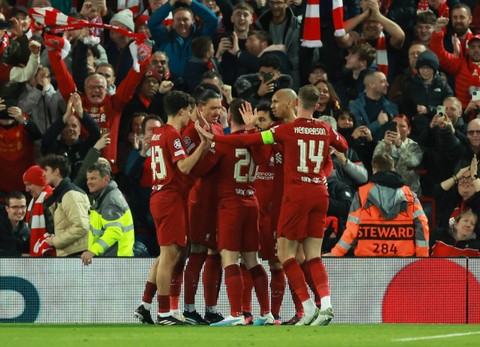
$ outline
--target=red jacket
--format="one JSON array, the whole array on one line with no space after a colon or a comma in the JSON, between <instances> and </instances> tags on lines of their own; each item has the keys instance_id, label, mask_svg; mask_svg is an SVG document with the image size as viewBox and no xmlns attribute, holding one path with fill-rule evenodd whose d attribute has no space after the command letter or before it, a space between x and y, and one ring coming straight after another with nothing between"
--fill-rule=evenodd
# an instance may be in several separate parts
<instances>
[{"instance_id":1,"label":"red jacket","mask_svg":"<svg viewBox=\"0 0 480 347\"><path fill-rule=\"evenodd\" d=\"M455 90L457 98L461 101L463 108L466 108L471 99L469 90L472 74L474 70L473 64L468 56L464 57L458 57L446 51L443 44L444 34L443 32L437 33L433 32L431 37L430 48L437 56L439 60L442 69L449 74L455 76Z\"/></svg>"},{"instance_id":2,"label":"red jacket","mask_svg":"<svg viewBox=\"0 0 480 347\"><path fill-rule=\"evenodd\" d=\"M116 90L116 94L112 95L106 95L103 101L100 105L92 105L88 100L84 94L82 94L82 103L84 108L99 125L100 128L106 129L110 134L111 143L103 149L102 156L116 163L117 155L117 147L120 121L121 115L127 103L131 100L147 69L147 64L142 64L138 73L132 68ZM61 58L60 53L55 51L49 51L48 53L54 75L58 82L59 90L67 103L71 94L78 90L73 79L66 67L64 62Z\"/></svg>"}]
</instances>

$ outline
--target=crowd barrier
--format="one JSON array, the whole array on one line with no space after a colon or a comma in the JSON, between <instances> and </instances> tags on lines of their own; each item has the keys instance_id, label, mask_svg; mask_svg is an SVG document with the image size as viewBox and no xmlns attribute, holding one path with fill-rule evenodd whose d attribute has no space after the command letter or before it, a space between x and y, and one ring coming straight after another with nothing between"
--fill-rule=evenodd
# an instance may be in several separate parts
<instances>
[{"instance_id":1,"label":"crowd barrier","mask_svg":"<svg viewBox=\"0 0 480 347\"><path fill-rule=\"evenodd\" d=\"M328 258L324 260L329 276L332 300L335 312L335 323L446 323L469 324L480 323L480 259L454 258ZM80 259L33 258L6 259L0 257L0 322L73 323L134 323L133 311L139 305L150 266L153 262L153 258L94 258L92 266L82 267ZM294 306L287 286L281 313L282 320L288 320L294 313ZM222 314L228 314L228 299L223 285L217 306ZM205 312L201 282L196 299L196 308L201 313ZM254 316L258 316L259 308L253 293L253 306ZM151 311L156 312L156 298Z\"/></svg>"}]
</instances>

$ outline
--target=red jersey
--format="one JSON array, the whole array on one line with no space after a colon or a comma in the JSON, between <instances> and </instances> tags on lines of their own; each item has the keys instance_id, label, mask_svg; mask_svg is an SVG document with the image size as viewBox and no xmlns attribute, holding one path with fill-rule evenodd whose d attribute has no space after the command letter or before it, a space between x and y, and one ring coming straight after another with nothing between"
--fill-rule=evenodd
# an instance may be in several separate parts
<instances>
[{"instance_id":1,"label":"red jersey","mask_svg":"<svg viewBox=\"0 0 480 347\"><path fill-rule=\"evenodd\" d=\"M151 156L152 178L153 176L152 196L159 191L177 191L184 197L186 184L186 176L181 172L176 164L179 160L187 158L186 151L179 132L172 125L166 124L154 129L151 141Z\"/></svg>"},{"instance_id":2,"label":"red jersey","mask_svg":"<svg viewBox=\"0 0 480 347\"><path fill-rule=\"evenodd\" d=\"M318 194L317 186L324 194L322 195L328 195L327 189L322 180L326 177L325 166L328 165L329 147L331 146L344 153L348 148L347 141L327 124L313 119L302 118L298 118L293 122L280 125L264 132L260 133L229 138L228 136L214 136L214 141L243 146L250 146L260 144L270 144L274 142L279 142L283 144L284 150L284 185L285 193L296 194L306 194L311 193ZM307 188L299 192L299 188Z\"/></svg>"},{"instance_id":3,"label":"red jersey","mask_svg":"<svg viewBox=\"0 0 480 347\"><path fill-rule=\"evenodd\" d=\"M209 204L214 204L217 198L218 176L218 172L214 169L216 171L211 171L207 176L196 178L193 187L190 192L189 200L193 202L205 201L209 201ZM182 135L186 150L188 154L193 153L201 141L198 133L195 128L195 123L190 122L183 132ZM223 135L223 129L221 125L217 123L211 125L214 134ZM192 171L192 175L195 176L199 169L196 165Z\"/></svg>"},{"instance_id":4,"label":"red jersey","mask_svg":"<svg viewBox=\"0 0 480 347\"><path fill-rule=\"evenodd\" d=\"M140 66L140 72L136 72L132 67L122 82L121 82L114 95L107 94L100 105L92 105L84 94L80 93L82 97L82 106L98 124L102 132L106 131L110 133L110 137L111 143L102 150L102 156L112 161L116 162L117 154L117 146L120 122L121 115L125 107L132 98L148 67L145 63ZM50 51L48 53L54 75L58 82L58 88L67 103L71 94L78 90L73 79L60 56L60 52Z\"/></svg>"},{"instance_id":5,"label":"red jersey","mask_svg":"<svg viewBox=\"0 0 480 347\"><path fill-rule=\"evenodd\" d=\"M207 170L208 168L217 167L219 174L217 183L218 189L218 195L220 199L232 199L237 203L247 206L257 206L258 204L255 195L254 183L257 170L257 166L249 149L245 148L234 147L220 143L213 143L212 148L201 163L203 170ZM241 137L241 133L235 132L227 137Z\"/></svg>"}]
</instances>

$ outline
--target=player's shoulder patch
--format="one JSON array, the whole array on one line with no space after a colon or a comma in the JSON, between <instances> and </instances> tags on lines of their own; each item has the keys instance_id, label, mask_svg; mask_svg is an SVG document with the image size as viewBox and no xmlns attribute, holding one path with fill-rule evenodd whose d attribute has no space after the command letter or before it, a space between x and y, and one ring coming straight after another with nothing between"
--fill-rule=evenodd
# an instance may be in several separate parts
<instances>
[{"instance_id":1,"label":"player's shoulder patch","mask_svg":"<svg viewBox=\"0 0 480 347\"><path fill-rule=\"evenodd\" d=\"M189 147L192 142L191 138L189 136L185 136L184 139L183 138L186 147Z\"/></svg>"},{"instance_id":2,"label":"player's shoulder patch","mask_svg":"<svg viewBox=\"0 0 480 347\"><path fill-rule=\"evenodd\" d=\"M178 139L175 139L173 144L175 149L181 149L182 147L182 143L180 139L181 138L176 138Z\"/></svg>"}]
</instances>

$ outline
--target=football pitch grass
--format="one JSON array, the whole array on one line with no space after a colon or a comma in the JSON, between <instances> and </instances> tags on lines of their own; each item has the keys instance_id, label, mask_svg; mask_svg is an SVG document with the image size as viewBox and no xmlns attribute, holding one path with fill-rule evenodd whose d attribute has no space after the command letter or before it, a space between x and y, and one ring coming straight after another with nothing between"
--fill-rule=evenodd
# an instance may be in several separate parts
<instances>
[{"instance_id":1,"label":"football pitch grass","mask_svg":"<svg viewBox=\"0 0 480 347\"><path fill-rule=\"evenodd\" d=\"M256 346L263 347L272 346L279 347L286 346L299 347L304 346L313 347L317 346L334 347L380 347L389 346L404 347L419 346L424 347L437 346L441 347L480 346L480 325L378 324L332 324L326 327L271 326L263 327L211 327L189 326L170 327L127 324L0 324L0 341L3 346L14 347L18 346L51 347L56 346L75 347L80 346L91 347L156 346L189 347Z\"/></svg>"}]
</instances>

